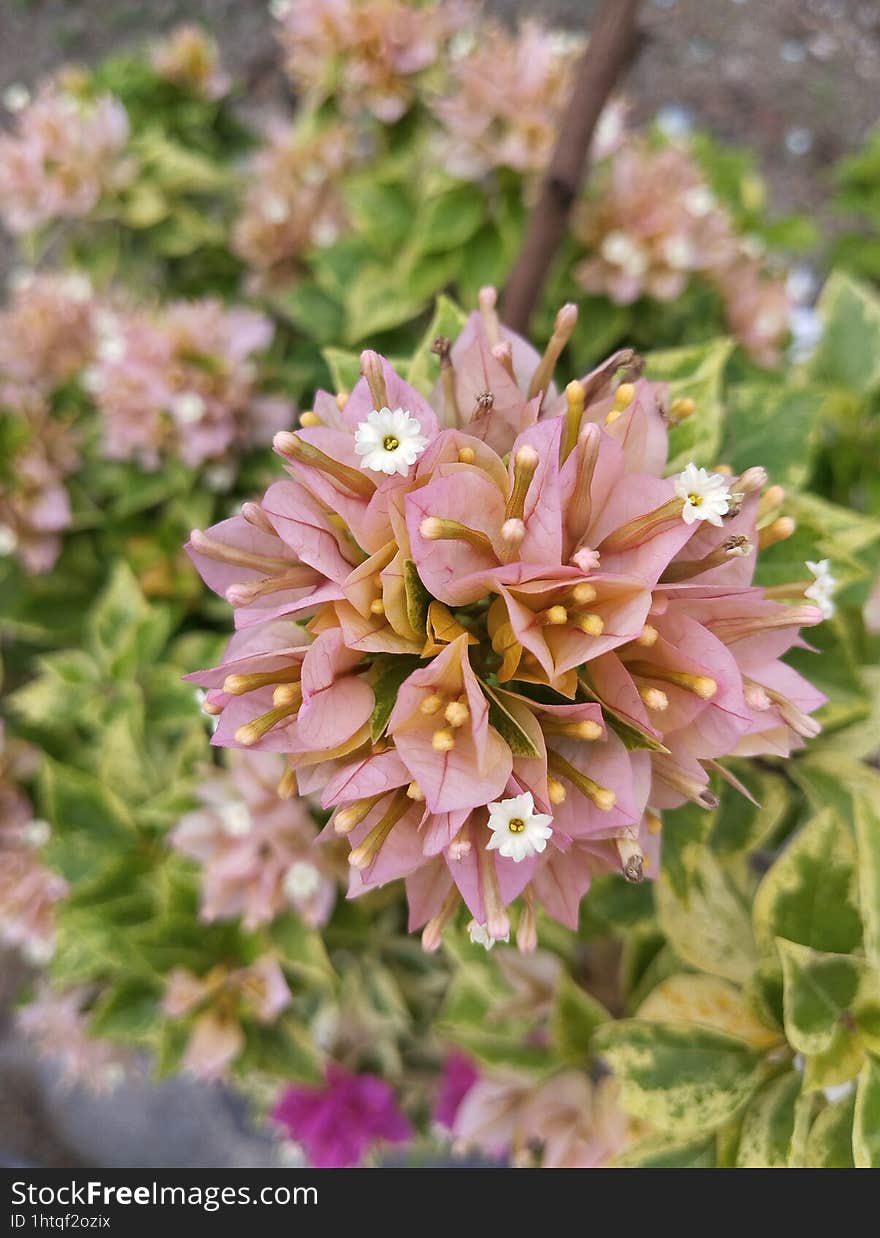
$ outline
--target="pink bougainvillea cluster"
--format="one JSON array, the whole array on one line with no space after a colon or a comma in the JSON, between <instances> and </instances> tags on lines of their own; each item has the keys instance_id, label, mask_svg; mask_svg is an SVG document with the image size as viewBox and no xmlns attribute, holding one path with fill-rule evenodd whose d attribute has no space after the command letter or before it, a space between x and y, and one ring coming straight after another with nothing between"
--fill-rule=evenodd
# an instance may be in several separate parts
<instances>
[{"instance_id":1,"label":"pink bougainvillea cluster","mask_svg":"<svg viewBox=\"0 0 880 1238\"><path fill-rule=\"evenodd\" d=\"M157 469L166 460L178 458L191 467L232 461L244 449L270 441L273 433L290 422L291 408L284 399L259 393L256 357L271 344L273 324L262 315L241 307L228 308L216 298L175 302L156 310L107 309L101 316L96 359L85 380L103 418L105 453L115 459L136 459L145 469Z\"/></svg>"},{"instance_id":2,"label":"pink bougainvillea cluster","mask_svg":"<svg viewBox=\"0 0 880 1238\"><path fill-rule=\"evenodd\" d=\"M15 234L28 232L52 220L83 217L92 211L106 192L117 189L128 181L134 169L123 153L129 134L129 121L122 103L109 95L88 100L65 88L62 81L50 81L43 85L34 99L19 111L13 130L0 135L0 214L7 228Z\"/></svg>"},{"instance_id":3,"label":"pink bougainvillea cluster","mask_svg":"<svg viewBox=\"0 0 880 1238\"><path fill-rule=\"evenodd\" d=\"M784 279L773 277L751 251L746 240L739 235L727 210L717 201L696 163L685 149L674 145L654 149L648 140L629 134L615 155L596 172L597 190L581 203L575 214L574 233L590 254L574 274L590 293L606 295L617 304L629 304L644 296L670 302L680 296L695 273L708 277L718 289L732 328L748 350L763 364L775 364L788 329L790 305Z\"/></svg>"},{"instance_id":4,"label":"pink bougainvillea cluster","mask_svg":"<svg viewBox=\"0 0 880 1238\"><path fill-rule=\"evenodd\" d=\"M511 933L511 904L519 905L517 940L525 951L535 947L537 904L563 923L576 926L580 901L595 873L618 870L634 881L656 870L662 811L689 801L711 808L716 802L709 779L730 755L786 754L819 728L810 716L824 698L780 658L824 612L800 595L784 602L751 584L759 550L793 531L759 462L740 476L690 465L666 477L670 421L687 410L640 376L638 358L622 352L560 393L552 375L576 324L576 307L563 307L544 355L502 327L489 289L457 340L436 340L441 376L428 398L373 351L362 354L362 376L351 392L319 392L300 429L274 438L288 475L232 518L192 536L188 549L203 578L234 607L236 632L221 666L193 675L219 719L215 744L286 754L290 778L333 813L324 836L349 840L350 897L404 877L413 929L423 927L423 944L433 950L462 900L470 913L472 938L488 946Z\"/></svg>"}]
</instances>

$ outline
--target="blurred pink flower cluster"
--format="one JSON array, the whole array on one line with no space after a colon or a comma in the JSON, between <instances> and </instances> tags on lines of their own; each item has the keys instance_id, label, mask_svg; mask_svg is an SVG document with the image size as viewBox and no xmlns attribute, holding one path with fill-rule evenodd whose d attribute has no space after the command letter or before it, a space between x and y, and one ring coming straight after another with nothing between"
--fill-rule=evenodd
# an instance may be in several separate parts
<instances>
[{"instance_id":1,"label":"blurred pink flower cluster","mask_svg":"<svg viewBox=\"0 0 880 1238\"><path fill-rule=\"evenodd\" d=\"M158 75L199 97L213 102L221 98L230 90L231 80L221 67L218 47L214 39L201 27L187 23L177 27L152 50L152 67Z\"/></svg>"},{"instance_id":2,"label":"blurred pink flower cluster","mask_svg":"<svg viewBox=\"0 0 880 1238\"><path fill-rule=\"evenodd\" d=\"M80 275L25 274L14 280L10 304L0 314L0 424L3 428L5 456L0 474L0 555L16 555L27 571L35 573L51 570L61 548L60 534L70 525L71 511L65 480L79 465L76 435L62 412L55 416L53 405L58 390L73 379L90 360L94 342L94 300L88 281Z\"/></svg>"},{"instance_id":3,"label":"blurred pink flower cluster","mask_svg":"<svg viewBox=\"0 0 880 1238\"><path fill-rule=\"evenodd\" d=\"M208 463L233 464L238 453L271 440L273 433L291 422L292 411L284 399L259 393L256 357L270 345L274 328L266 317L242 307L227 307L215 298L175 303L154 310L107 309L101 316L95 362L84 378L103 418L105 453L112 459L136 459L145 469L156 470L167 460L177 458L193 469Z\"/></svg>"},{"instance_id":4,"label":"blurred pink flower cluster","mask_svg":"<svg viewBox=\"0 0 880 1238\"><path fill-rule=\"evenodd\" d=\"M373 351L362 354L362 376L350 394L319 393L302 429L274 438L289 474L238 515L192 537L187 549L207 584L233 605L237 630L221 666L192 675L220 716L214 744L286 753L303 794L317 794L333 815L324 837L345 836L350 844L350 897L405 877L412 923L431 950L462 899L472 915L471 936L487 946L510 933L509 905L521 897L520 948L535 948L535 903L573 927L593 874L616 869L633 881L656 869L661 811L689 801L711 808L718 802L708 783L722 757L770 752L783 756L820 728L809 715L825 698L779 659L824 613L793 586L786 604L751 584L758 551L794 530L760 465L734 477L695 466L666 477L670 410L665 389L638 378L638 358L621 353L559 394L553 370L575 327L577 310L565 306L544 355L500 325L493 290L487 290L457 341L437 340L441 379L428 399Z\"/></svg>"},{"instance_id":5,"label":"blurred pink flower cluster","mask_svg":"<svg viewBox=\"0 0 880 1238\"><path fill-rule=\"evenodd\" d=\"M392 124L400 119L414 102L420 75L436 64L449 40L469 23L474 8L470 0L428 0L418 5L397 0L289 0L275 6L280 21L278 36L285 54L286 67L296 89L319 102L332 96L342 114L354 118L365 109L383 123Z\"/></svg>"},{"instance_id":6,"label":"blurred pink flower cluster","mask_svg":"<svg viewBox=\"0 0 880 1238\"><path fill-rule=\"evenodd\" d=\"M52 954L54 935L54 906L66 892L67 886L63 879L43 864L39 852L48 840L50 832L48 823L35 819L29 798L20 784L35 773L38 759L36 750L21 742L7 739L3 723L0 719L0 940L21 950L29 962L44 964Z\"/></svg>"},{"instance_id":7,"label":"blurred pink flower cluster","mask_svg":"<svg viewBox=\"0 0 880 1238\"><path fill-rule=\"evenodd\" d=\"M126 111L118 100L107 95L90 100L64 88L60 82L49 81L41 87L35 98L19 111L13 131L0 135L0 215L9 231L16 234L28 232L56 219L82 217L92 212L103 196L125 184L132 174L132 163L122 155L130 132Z\"/></svg>"},{"instance_id":8,"label":"blurred pink flower cluster","mask_svg":"<svg viewBox=\"0 0 880 1238\"><path fill-rule=\"evenodd\" d=\"M588 251L575 276L589 293L604 295L624 306L646 295L665 302L679 298L694 274L706 276L719 290L732 328L746 348L763 364L772 364L779 359L780 346L787 333L790 307L784 279L776 278L753 257L726 209L718 203L699 168L685 149L674 145L656 148L643 138L633 136L595 173L596 187L578 206L573 225L575 237Z\"/></svg>"},{"instance_id":9,"label":"blurred pink flower cluster","mask_svg":"<svg viewBox=\"0 0 880 1238\"><path fill-rule=\"evenodd\" d=\"M293 908L310 927L321 927L329 917L336 899L337 880L328 851L312 846L318 831L304 798L280 798L277 790L287 768L283 757L273 753L233 753L229 772L217 772L199 788L202 807L184 816L170 838L173 846L202 865L202 917L208 921L241 917L245 929L254 929Z\"/></svg>"},{"instance_id":10,"label":"blurred pink flower cluster","mask_svg":"<svg viewBox=\"0 0 880 1238\"><path fill-rule=\"evenodd\" d=\"M201 977L181 967L171 973L163 1002L164 1014L173 1019L185 1019L188 1023L188 1038L182 1065L194 1075L209 1080L223 1077L247 1044L244 1023L272 1024L291 1002L291 994L278 960L270 955L263 955L249 966L232 970L220 965Z\"/></svg>"},{"instance_id":11,"label":"blurred pink flower cluster","mask_svg":"<svg viewBox=\"0 0 880 1238\"><path fill-rule=\"evenodd\" d=\"M69 1086L82 1085L100 1093L114 1090L135 1066L132 1053L110 1040L93 1035L90 1029L90 1007L95 993L87 986L78 986L58 991L45 982L39 985L34 996L17 1013L16 1020L19 1030L29 1043L56 1065L63 1083Z\"/></svg>"},{"instance_id":12,"label":"blurred pink flower cluster","mask_svg":"<svg viewBox=\"0 0 880 1238\"><path fill-rule=\"evenodd\" d=\"M515 34L498 24L486 24L462 53L452 59L450 86L432 107L444 130L438 149L443 166L453 175L476 180L497 167L509 167L523 174L537 174L545 168L555 145L562 113L568 100L573 66L583 43L547 29L535 21L526 21ZM623 106L613 101L604 111L593 145L593 158L602 158L611 153L619 140L623 129Z\"/></svg>"},{"instance_id":13,"label":"blurred pink flower cluster","mask_svg":"<svg viewBox=\"0 0 880 1238\"><path fill-rule=\"evenodd\" d=\"M259 284L291 276L310 248L333 244L346 222L338 182L353 161L350 136L343 125L332 125L313 135L306 135L282 121L276 121L267 128L265 143L248 167L248 185L232 237L232 248L251 268Z\"/></svg>"}]
</instances>

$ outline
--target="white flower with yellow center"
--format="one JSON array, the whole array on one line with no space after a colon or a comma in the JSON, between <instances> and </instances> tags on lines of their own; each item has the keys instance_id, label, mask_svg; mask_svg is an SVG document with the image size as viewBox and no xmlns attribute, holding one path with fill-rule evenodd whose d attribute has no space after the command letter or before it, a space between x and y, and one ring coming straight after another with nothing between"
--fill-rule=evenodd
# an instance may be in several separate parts
<instances>
[{"instance_id":1,"label":"white flower with yellow center","mask_svg":"<svg viewBox=\"0 0 880 1238\"><path fill-rule=\"evenodd\" d=\"M250 833L252 826L252 819L248 807L242 802L231 801L220 808L220 815L225 833L233 837L241 837Z\"/></svg>"},{"instance_id":2,"label":"white flower with yellow center","mask_svg":"<svg viewBox=\"0 0 880 1238\"><path fill-rule=\"evenodd\" d=\"M383 407L368 414L366 421L360 422L355 433L355 451L362 457L361 468L392 475L396 473L404 477L408 475L409 470L428 445L428 440L421 432L420 423L405 409Z\"/></svg>"},{"instance_id":3,"label":"white flower with yellow center","mask_svg":"<svg viewBox=\"0 0 880 1238\"><path fill-rule=\"evenodd\" d=\"M543 852L553 832L551 826L552 816L535 812L533 796L529 791L518 796L489 804L489 827L493 834L487 845L487 850L497 850L501 856L520 862L534 854Z\"/></svg>"},{"instance_id":4,"label":"white flower with yellow center","mask_svg":"<svg viewBox=\"0 0 880 1238\"><path fill-rule=\"evenodd\" d=\"M173 395L171 402L171 411L176 420L182 424L187 425L195 424L202 420L206 409L205 400L196 391L184 391Z\"/></svg>"},{"instance_id":5,"label":"white flower with yellow center","mask_svg":"<svg viewBox=\"0 0 880 1238\"><path fill-rule=\"evenodd\" d=\"M479 924L474 920L471 920L468 926L468 933L471 943L477 945L481 945L488 951L492 949L498 940L505 943L509 942L509 932L504 938L494 938L490 933L487 926Z\"/></svg>"},{"instance_id":6,"label":"white flower with yellow center","mask_svg":"<svg viewBox=\"0 0 880 1238\"><path fill-rule=\"evenodd\" d=\"M707 521L717 527L722 527L722 517L728 513L730 505L730 493L728 481L724 476L712 473L690 462L675 481L675 495L684 500L682 518L687 526L699 521Z\"/></svg>"},{"instance_id":7,"label":"white flower with yellow center","mask_svg":"<svg viewBox=\"0 0 880 1238\"><path fill-rule=\"evenodd\" d=\"M832 618L835 612L835 605L832 597L838 583L830 570L830 560L825 559L817 562L807 561L806 566L814 578L814 583L804 590L804 596L815 602L826 620Z\"/></svg>"}]
</instances>

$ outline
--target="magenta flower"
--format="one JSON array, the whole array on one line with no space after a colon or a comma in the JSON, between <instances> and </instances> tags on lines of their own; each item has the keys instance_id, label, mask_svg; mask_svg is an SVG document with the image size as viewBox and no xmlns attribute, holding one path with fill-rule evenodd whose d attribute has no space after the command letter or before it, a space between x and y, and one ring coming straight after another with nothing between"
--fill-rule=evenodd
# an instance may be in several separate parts
<instances>
[{"instance_id":1,"label":"magenta flower","mask_svg":"<svg viewBox=\"0 0 880 1238\"><path fill-rule=\"evenodd\" d=\"M470 911L470 939L489 947L511 935L510 904L519 902L517 941L523 952L535 949L537 903L566 925L577 926L580 901L597 872L619 870L633 882L656 870L661 810L688 801L714 806L709 780L726 756L791 750L819 728L810 715L824 699L779 659L824 612L807 602L810 579L768 594L751 584L757 550L792 533L793 521L778 517L761 467L734 477L694 466L665 477L670 417L665 389L639 378L639 360L624 351L559 394L553 368L576 323L574 306L563 307L543 357L500 325L489 289L457 341L439 340L440 382L427 399L373 351L362 354L362 377L349 394L318 393L304 427L274 439L289 474L240 514L192 537L188 550L207 583L233 605L237 631L221 666L192 675L219 716L214 744L285 753L302 794L315 794L333 815L321 838L349 841L349 898L404 877L413 927L432 950L462 900Z\"/></svg>"},{"instance_id":2,"label":"magenta flower","mask_svg":"<svg viewBox=\"0 0 880 1238\"><path fill-rule=\"evenodd\" d=\"M454 1127L457 1114L463 1101L480 1078L480 1071L472 1060L460 1051L454 1050L446 1057L434 1108L434 1118L437 1123L450 1130Z\"/></svg>"},{"instance_id":3,"label":"magenta flower","mask_svg":"<svg viewBox=\"0 0 880 1238\"><path fill-rule=\"evenodd\" d=\"M413 1131L409 1121L399 1107L392 1088L386 1081L370 1074L352 1074L336 1064L329 1063L324 1086L293 1086L283 1093L272 1114L273 1119L284 1127L290 1138L302 1144L313 1168L344 1168L358 1166L367 1154L383 1144L405 1143L413 1137Z\"/></svg>"}]
</instances>

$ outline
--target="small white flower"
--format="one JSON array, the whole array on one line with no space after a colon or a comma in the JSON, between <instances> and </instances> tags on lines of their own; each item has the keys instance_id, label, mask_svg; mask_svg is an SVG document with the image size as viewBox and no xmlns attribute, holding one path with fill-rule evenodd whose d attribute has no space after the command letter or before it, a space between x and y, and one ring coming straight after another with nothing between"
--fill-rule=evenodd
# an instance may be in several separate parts
<instances>
[{"instance_id":1,"label":"small white flower","mask_svg":"<svg viewBox=\"0 0 880 1238\"><path fill-rule=\"evenodd\" d=\"M717 527L722 527L722 517L727 514L730 504L730 493L727 479L721 475L712 473L690 462L675 481L675 494L685 501L681 517L687 525L700 521L707 521Z\"/></svg>"},{"instance_id":2,"label":"small white flower","mask_svg":"<svg viewBox=\"0 0 880 1238\"><path fill-rule=\"evenodd\" d=\"M492 949L498 940L505 943L509 942L509 932L504 938L495 938L491 936L487 926L479 924L473 920L468 924L468 932L471 943L477 945L482 945L487 951Z\"/></svg>"},{"instance_id":3,"label":"small white flower","mask_svg":"<svg viewBox=\"0 0 880 1238\"><path fill-rule=\"evenodd\" d=\"M833 601L833 594L837 586L837 582L830 569L830 560L826 559L817 562L807 561L806 566L814 578L814 583L804 590L804 596L816 603L826 620L832 618L835 612L835 605Z\"/></svg>"},{"instance_id":4,"label":"small white flower","mask_svg":"<svg viewBox=\"0 0 880 1238\"><path fill-rule=\"evenodd\" d=\"M228 492L232 487L235 481L235 471L230 464L217 463L206 469L204 475L205 484L212 492L222 494ZM231 515L239 514L236 509Z\"/></svg>"},{"instance_id":5,"label":"small white flower","mask_svg":"<svg viewBox=\"0 0 880 1238\"><path fill-rule=\"evenodd\" d=\"M185 391L174 396L170 403L171 411L176 420L185 425L196 424L201 420L205 412L205 401L197 392Z\"/></svg>"},{"instance_id":6,"label":"small white flower","mask_svg":"<svg viewBox=\"0 0 880 1238\"><path fill-rule=\"evenodd\" d=\"M702 218L709 214L715 205L714 195L708 187L700 185L692 188L686 192L683 199L685 208L694 218Z\"/></svg>"},{"instance_id":7,"label":"small white flower","mask_svg":"<svg viewBox=\"0 0 880 1238\"><path fill-rule=\"evenodd\" d=\"M223 805L220 811L221 818L225 832L234 837L241 837L247 835L252 830L252 821L250 813L246 805L242 802L233 802Z\"/></svg>"},{"instance_id":8,"label":"small white flower","mask_svg":"<svg viewBox=\"0 0 880 1238\"><path fill-rule=\"evenodd\" d=\"M664 245L664 254L667 265L676 270L688 270L693 266L695 257L693 247L688 239L682 236L672 236L667 239Z\"/></svg>"},{"instance_id":9,"label":"small white flower","mask_svg":"<svg viewBox=\"0 0 880 1238\"><path fill-rule=\"evenodd\" d=\"M317 221L312 228L312 238L316 246L320 248L327 248L332 245L338 240L340 231L337 225L331 220L326 219Z\"/></svg>"},{"instance_id":10,"label":"small white flower","mask_svg":"<svg viewBox=\"0 0 880 1238\"><path fill-rule=\"evenodd\" d=\"M76 303L85 303L91 298L93 291L91 283L87 276L78 272L73 272L65 279L65 289L69 297Z\"/></svg>"},{"instance_id":11,"label":"small white flower","mask_svg":"<svg viewBox=\"0 0 880 1238\"><path fill-rule=\"evenodd\" d=\"M16 551L18 544L18 538L15 530L8 525L0 523L0 557L10 556Z\"/></svg>"},{"instance_id":12,"label":"small white flower","mask_svg":"<svg viewBox=\"0 0 880 1238\"><path fill-rule=\"evenodd\" d=\"M295 861L288 870L285 876L283 884L284 892L288 899L295 904L305 902L314 896L320 887L321 877L319 870L312 864L304 861Z\"/></svg>"},{"instance_id":13,"label":"small white flower","mask_svg":"<svg viewBox=\"0 0 880 1238\"><path fill-rule=\"evenodd\" d=\"M16 113L24 109L30 101L31 97L29 90L23 83L13 83L4 90L2 98L4 106L12 113Z\"/></svg>"},{"instance_id":14,"label":"small white flower","mask_svg":"<svg viewBox=\"0 0 880 1238\"><path fill-rule=\"evenodd\" d=\"M545 850L547 841L552 835L552 816L535 812L532 792L526 792L516 797L489 804L489 827L493 834L487 845L487 850L497 850L500 855L518 862Z\"/></svg>"},{"instance_id":15,"label":"small white flower","mask_svg":"<svg viewBox=\"0 0 880 1238\"><path fill-rule=\"evenodd\" d=\"M126 341L123 335L108 333L99 336L96 352L99 359L107 363L114 363L122 360L126 352Z\"/></svg>"},{"instance_id":16,"label":"small white flower","mask_svg":"<svg viewBox=\"0 0 880 1238\"><path fill-rule=\"evenodd\" d=\"M49 825L46 821L39 819L34 819L25 826L24 831L24 838L27 845L36 849L44 846L48 841L51 834L51 830Z\"/></svg>"},{"instance_id":17,"label":"small white flower","mask_svg":"<svg viewBox=\"0 0 880 1238\"><path fill-rule=\"evenodd\" d=\"M283 19L290 11L292 7L292 0L270 0L268 7L270 15L277 20Z\"/></svg>"},{"instance_id":18,"label":"small white flower","mask_svg":"<svg viewBox=\"0 0 880 1238\"><path fill-rule=\"evenodd\" d=\"M421 432L421 425L407 410L400 408L394 410L384 407L379 410L371 410L365 422L360 422L355 433L355 452L362 456L361 467L390 475L397 473L404 477L408 475L409 470L428 445L428 440Z\"/></svg>"},{"instance_id":19,"label":"small white flower","mask_svg":"<svg viewBox=\"0 0 880 1238\"><path fill-rule=\"evenodd\" d=\"M22 953L27 962L35 966L40 967L47 965L51 960L55 952L54 942L49 941L31 940L24 943L21 948Z\"/></svg>"},{"instance_id":20,"label":"small white flower","mask_svg":"<svg viewBox=\"0 0 880 1238\"><path fill-rule=\"evenodd\" d=\"M277 195L271 194L265 198L262 204L262 213L265 219L270 223L279 224L285 221L289 216L289 209L287 204L282 198Z\"/></svg>"},{"instance_id":21,"label":"small white flower","mask_svg":"<svg viewBox=\"0 0 880 1238\"><path fill-rule=\"evenodd\" d=\"M637 277L643 274L647 268L647 258L638 244L624 232L616 230L607 234L602 243L600 250L602 258L611 265L619 267L626 274Z\"/></svg>"},{"instance_id":22,"label":"small white flower","mask_svg":"<svg viewBox=\"0 0 880 1238\"><path fill-rule=\"evenodd\" d=\"M848 1081L822 1089L824 1096L829 1102L833 1103L851 1094L854 1090L856 1085L854 1080L848 1080Z\"/></svg>"}]
</instances>

